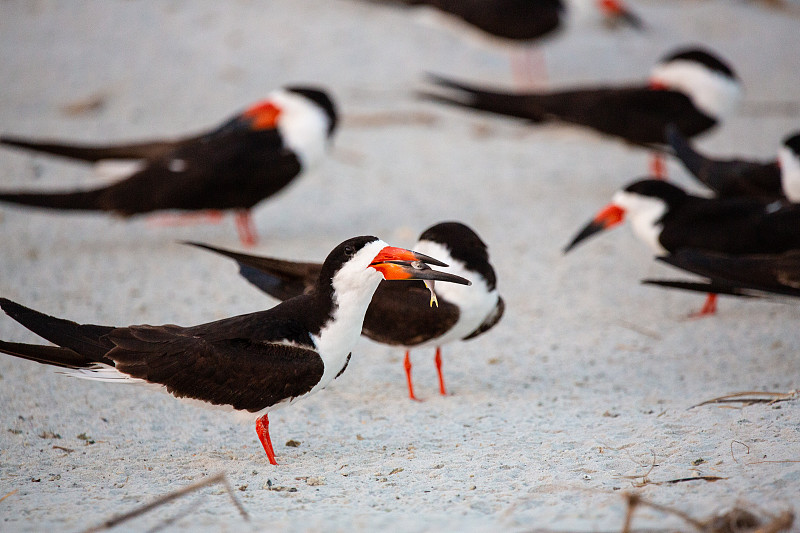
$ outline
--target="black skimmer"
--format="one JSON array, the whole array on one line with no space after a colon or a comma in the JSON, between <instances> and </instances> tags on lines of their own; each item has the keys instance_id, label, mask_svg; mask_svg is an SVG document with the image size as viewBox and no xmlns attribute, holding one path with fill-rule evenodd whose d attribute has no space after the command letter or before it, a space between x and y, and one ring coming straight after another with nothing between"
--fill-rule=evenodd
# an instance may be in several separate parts
<instances>
[{"instance_id":1,"label":"black skimmer","mask_svg":"<svg viewBox=\"0 0 800 533\"><path fill-rule=\"evenodd\" d=\"M751 198L707 198L691 195L675 185L657 179L645 179L633 183L615 193L611 203L599 212L575 237L565 249L565 253L589 237L619 224L628 216L634 233L660 256L690 248L733 255L756 254L778 254L800 248L800 206L791 205L785 206ZM712 314L716 308L716 297L711 293L700 314Z\"/></svg>"},{"instance_id":2,"label":"black skimmer","mask_svg":"<svg viewBox=\"0 0 800 533\"><path fill-rule=\"evenodd\" d=\"M10 317L57 346L45 346L0 341L0 351L14 356L60 367L67 373L83 378L116 382L140 382L164 386L168 392L179 398L188 398L251 413L256 417L256 431L271 464L276 464L268 429L268 411L294 402L323 388L345 370L353 347L359 337L366 310L381 280L435 280L469 284L466 280L455 275L434 270L424 264L446 266L442 262L416 252L390 246L375 237L365 236L350 239L340 244L328 255L312 290L269 309L190 327L172 325L115 327L76 323L43 314L6 299L0 299L0 306Z\"/></svg>"},{"instance_id":3,"label":"black skimmer","mask_svg":"<svg viewBox=\"0 0 800 533\"><path fill-rule=\"evenodd\" d=\"M787 199L794 203L800 203L800 133L795 133L785 138L779 150L777 160L765 161L757 161L737 159L725 160L710 158L696 151L686 139L671 125L667 131L667 139L675 154L694 177L716 193L718 197L750 196L770 200Z\"/></svg>"},{"instance_id":4,"label":"black skimmer","mask_svg":"<svg viewBox=\"0 0 800 533\"><path fill-rule=\"evenodd\" d=\"M722 60L710 52L697 48L688 48L672 52L654 67L648 83L620 86L586 87L544 92L511 92L473 86L439 76L431 76L431 81L441 88L441 92L422 92L423 97L434 101L481 111L521 118L534 123L557 121L584 127L640 145L655 147L665 144L665 129L671 122L684 136L693 137L705 132L716 125L734 109L741 97L742 88L733 70ZM663 170L655 170L656 175L660 175Z\"/></svg>"},{"instance_id":5,"label":"black skimmer","mask_svg":"<svg viewBox=\"0 0 800 533\"><path fill-rule=\"evenodd\" d=\"M364 336L381 343L406 347L404 363L410 399L416 399L412 383L409 350L417 347L436 346L435 359L441 395L446 395L446 390L442 373L441 346L449 342L472 339L492 328L504 314L504 302L496 289L496 275L489 261L487 247L474 231L458 221L435 224L422 233L414 249L443 259L450 267L441 269L472 281L472 285L467 287L450 284L437 288L437 307L427 305L430 299L426 287L421 283L416 283L411 287L388 283L380 283L365 316L362 332ZM196 243L188 243L233 258L238 263L241 275L258 288L276 298L283 300L310 291L322 266L317 263L303 263L243 254Z\"/></svg>"},{"instance_id":6,"label":"black skimmer","mask_svg":"<svg viewBox=\"0 0 800 533\"><path fill-rule=\"evenodd\" d=\"M666 287L708 293L750 297L760 297L771 294L800 297L800 249L779 254L745 255L737 256L696 249L684 249L672 254L657 259L679 268L705 277L708 281L699 282L680 280L646 279L642 283Z\"/></svg>"},{"instance_id":7,"label":"black skimmer","mask_svg":"<svg viewBox=\"0 0 800 533\"><path fill-rule=\"evenodd\" d=\"M52 209L106 211L125 216L167 210L237 210L237 227L243 244L253 245L257 239L249 212L257 203L281 190L302 172L320 160L337 125L337 115L334 104L326 92L317 88L296 86L274 91L269 97L208 132L174 140L160 140L133 144L102 146L76 145L50 141L36 141L8 136L0 137L0 144L92 162L114 159L138 159L142 162L131 175L111 185L96 189L72 192L34 192L0 191L0 201Z\"/></svg>"},{"instance_id":8,"label":"black skimmer","mask_svg":"<svg viewBox=\"0 0 800 533\"><path fill-rule=\"evenodd\" d=\"M446 23L453 23L461 29L473 29L482 37L487 38L494 43L513 46L511 58L513 75L520 83L531 83L535 81L534 71L536 66L544 70L543 60L536 61L531 54L529 46L545 37L552 35L564 26L567 10L567 4L561 0L367 0L373 3L402 5L418 8L432 8ZM621 0L597 0L595 5L607 20L613 23L622 23L641 30L645 26L639 17L632 13ZM518 54L520 45L525 47L523 54Z\"/></svg>"}]
</instances>

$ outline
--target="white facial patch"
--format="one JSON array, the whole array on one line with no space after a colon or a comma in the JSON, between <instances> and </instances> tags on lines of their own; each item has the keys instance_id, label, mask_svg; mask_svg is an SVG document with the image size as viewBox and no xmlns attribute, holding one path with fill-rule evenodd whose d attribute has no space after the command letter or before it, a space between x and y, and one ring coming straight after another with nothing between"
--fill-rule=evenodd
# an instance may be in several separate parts
<instances>
[{"instance_id":1,"label":"white facial patch","mask_svg":"<svg viewBox=\"0 0 800 533\"><path fill-rule=\"evenodd\" d=\"M496 308L499 297L497 290L490 290L486 282L481 276L466 268L462 262L453 258L445 245L433 241L421 240L412 248L416 251L435 258L447 263L449 267L437 267L437 270L457 275L467 279L473 283L469 286L452 283L436 283L436 291L442 299L458 306L460 310L459 318L456 324L442 336L423 344L424 345L440 345L467 337L483 324L489 314Z\"/></svg>"},{"instance_id":2,"label":"white facial patch","mask_svg":"<svg viewBox=\"0 0 800 533\"><path fill-rule=\"evenodd\" d=\"M318 384L308 393L310 394L326 386L341 370L347 362L347 357L355 345L361 333L364 317L376 289L383 278L382 273L369 266L375 257L387 244L380 239L366 245L341 267L333 277L334 301L335 306L332 319L324 325L318 336L312 337L318 352L322 356L324 364L324 373Z\"/></svg>"},{"instance_id":3,"label":"white facial patch","mask_svg":"<svg viewBox=\"0 0 800 533\"><path fill-rule=\"evenodd\" d=\"M298 157L306 170L314 165L321 159L325 152L328 140L327 134L330 124L330 118L316 103L299 94L284 90L279 90L272 93L269 98L280 110L277 127L282 136L285 143Z\"/></svg>"},{"instance_id":4,"label":"white facial patch","mask_svg":"<svg viewBox=\"0 0 800 533\"><path fill-rule=\"evenodd\" d=\"M784 193L791 202L796 203L800 203L800 157L792 150L785 146L781 146L778 153L778 159L780 167L781 177L781 182Z\"/></svg>"},{"instance_id":5,"label":"white facial patch","mask_svg":"<svg viewBox=\"0 0 800 533\"><path fill-rule=\"evenodd\" d=\"M714 119L720 119L730 114L739 103L742 97L742 88L738 81L718 71L714 71L695 61L678 59L656 65L651 72L651 81L655 83L686 94L697 108Z\"/></svg>"},{"instance_id":6,"label":"white facial patch","mask_svg":"<svg viewBox=\"0 0 800 533\"><path fill-rule=\"evenodd\" d=\"M667 209L667 205L663 200L653 197L644 196L624 191L618 191L614 194L612 202L626 211L626 216L629 220L635 235L641 240L647 244L660 256L668 252L658 241L662 226L658 221L663 217Z\"/></svg>"}]
</instances>

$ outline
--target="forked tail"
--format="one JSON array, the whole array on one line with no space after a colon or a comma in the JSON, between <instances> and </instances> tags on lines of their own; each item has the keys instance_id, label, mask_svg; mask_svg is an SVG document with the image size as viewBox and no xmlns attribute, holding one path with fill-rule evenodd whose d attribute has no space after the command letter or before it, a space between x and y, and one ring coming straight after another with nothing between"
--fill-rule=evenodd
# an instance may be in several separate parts
<instances>
[{"instance_id":1,"label":"forked tail","mask_svg":"<svg viewBox=\"0 0 800 533\"><path fill-rule=\"evenodd\" d=\"M38 362L68 368L85 368L98 363L115 364L104 355L115 345L103 337L114 330L113 326L83 325L70 321L46 315L4 298L0 298L0 307L12 318L33 332L59 346L43 346L0 341L0 351L11 355Z\"/></svg>"}]
</instances>

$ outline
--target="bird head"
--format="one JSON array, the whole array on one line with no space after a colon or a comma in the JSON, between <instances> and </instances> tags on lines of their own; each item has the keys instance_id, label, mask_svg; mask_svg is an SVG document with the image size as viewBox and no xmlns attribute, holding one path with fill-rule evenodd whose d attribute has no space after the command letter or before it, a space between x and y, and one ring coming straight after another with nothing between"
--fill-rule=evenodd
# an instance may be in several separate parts
<instances>
[{"instance_id":1,"label":"bird head","mask_svg":"<svg viewBox=\"0 0 800 533\"><path fill-rule=\"evenodd\" d=\"M698 48L679 49L670 54L655 66L651 72L650 83L653 88L673 90L685 94L699 110L714 120L718 120L730 114L738 104L742 97L742 87L735 73L728 64L711 52Z\"/></svg>"},{"instance_id":2,"label":"bird head","mask_svg":"<svg viewBox=\"0 0 800 533\"><path fill-rule=\"evenodd\" d=\"M615 193L611 202L596 214L576 235L565 249L564 253L568 252L581 242L598 233L616 226L623 222L626 217L630 220L635 234L654 249L659 255L665 251L659 240L663 218L670 208L678 204L687 195L683 190L663 180L643 179L632 183Z\"/></svg>"},{"instance_id":3,"label":"bird head","mask_svg":"<svg viewBox=\"0 0 800 533\"><path fill-rule=\"evenodd\" d=\"M609 23L613 25L622 24L627 25L638 30L643 30L645 26L641 18L630 10L626 4L619 0L596 0L597 7Z\"/></svg>"}]
</instances>

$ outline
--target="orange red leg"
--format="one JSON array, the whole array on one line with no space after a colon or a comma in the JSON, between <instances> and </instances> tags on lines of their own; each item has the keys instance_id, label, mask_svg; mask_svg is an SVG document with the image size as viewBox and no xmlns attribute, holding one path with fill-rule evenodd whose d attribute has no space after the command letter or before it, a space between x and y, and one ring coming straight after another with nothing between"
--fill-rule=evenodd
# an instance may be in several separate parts
<instances>
[{"instance_id":1,"label":"orange red leg","mask_svg":"<svg viewBox=\"0 0 800 533\"><path fill-rule=\"evenodd\" d=\"M705 302L701 310L689 316L693 318L697 318L701 317L715 314L717 308L716 304L717 300L717 294L709 293Z\"/></svg>"},{"instance_id":2,"label":"orange red leg","mask_svg":"<svg viewBox=\"0 0 800 533\"><path fill-rule=\"evenodd\" d=\"M441 351L440 347L437 346L435 356L435 363L438 375L439 385L441 395L447 395L446 391L442 372L442 368Z\"/></svg>"},{"instance_id":3,"label":"orange red leg","mask_svg":"<svg viewBox=\"0 0 800 533\"><path fill-rule=\"evenodd\" d=\"M241 244L247 246L254 246L257 242L257 234L250 210L243 210L241 211L237 211L235 217L236 225Z\"/></svg>"},{"instance_id":4,"label":"orange red leg","mask_svg":"<svg viewBox=\"0 0 800 533\"><path fill-rule=\"evenodd\" d=\"M653 177L657 179L663 180L667 180L667 171L665 159L663 154L657 153L653 153L651 157L650 166L650 171Z\"/></svg>"},{"instance_id":5,"label":"orange red leg","mask_svg":"<svg viewBox=\"0 0 800 533\"><path fill-rule=\"evenodd\" d=\"M256 431L269 460L270 464L277 465L274 452L269 433L269 425L268 414L265 414L256 420Z\"/></svg>"},{"instance_id":6,"label":"orange red leg","mask_svg":"<svg viewBox=\"0 0 800 533\"><path fill-rule=\"evenodd\" d=\"M409 393L409 398L416 401L419 401L414 393L411 372L412 365L410 361L409 351L405 351L404 367L406 374Z\"/></svg>"}]
</instances>

